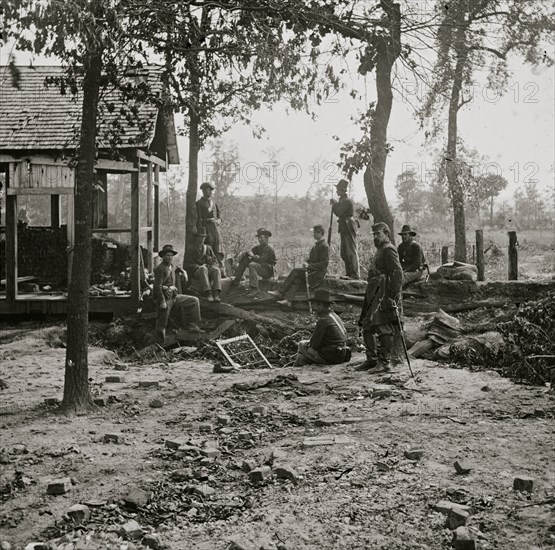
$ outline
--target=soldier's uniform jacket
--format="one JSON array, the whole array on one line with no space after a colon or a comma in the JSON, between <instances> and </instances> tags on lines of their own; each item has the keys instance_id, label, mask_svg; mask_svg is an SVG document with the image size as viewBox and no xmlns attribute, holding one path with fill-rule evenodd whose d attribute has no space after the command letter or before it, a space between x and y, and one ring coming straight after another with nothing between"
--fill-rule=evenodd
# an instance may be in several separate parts
<instances>
[{"instance_id":1,"label":"soldier's uniform jacket","mask_svg":"<svg viewBox=\"0 0 555 550\"><path fill-rule=\"evenodd\" d=\"M353 200L348 197L340 197L338 202L332 205L332 211L338 218L338 232L341 234L349 234L356 235L359 226L358 221L353 218L355 209Z\"/></svg>"},{"instance_id":2,"label":"soldier's uniform jacket","mask_svg":"<svg viewBox=\"0 0 555 550\"><path fill-rule=\"evenodd\" d=\"M204 244L201 247L195 248L188 253L184 263L184 266L190 278L194 275L198 268L204 265L217 267L219 265L218 260L211 246Z\"/></svg>"},{"instance_id":3,"label":"soldier's uniform jacket","mask_svg":"<svg viewBox=\"0 0 555 550\"><path fill-rule=\"evenodd\" d=\"M331 312L319 318L309 343L310 347L315 350L327 361L331 364L342 363L345 359L345 349L347 346L347 333L342 321L335 312Z\"/></svg>"},{"instance_id":4,"label":"soldier's uniform jacket","mask_svg":"<svg viewBox=\"0 0 555 550\"><path fill-rule=\"evenodd\" d=\"M264 245L259 244L252 248L252 254L258 257L255 261L263 265L265 264L271 266L272 268L276 265L277 261L276 256L274 250L272 246L268 244Z\"/></svg>"},{"instance_id":5,"label":"soldier's uniform jacket","mask_svg":"<svg viewBox=\"0 0 555 550\"><path fill-rule=\"evenodd\" d=\"M391 243L385 243L376 250L373 268L369 270L367 287L359 324L377 325L395 322L396 318L394 310L389 303L389 299L395 300L399 308L399 314L401 314L402 269L396 247Z\"/></svg>"},{"instance_id":6,"label":"soldier's uniform jacket","mask_svg":"<svg viewBox=\"0 0 555 550\"><path fill-rule=\"evenodd\" d=\"M420 270L425 261L425 260L421 245L415 241L408 243L399 243L398 250L399 256L403 271L408 272L416 271Z\"/></svg>"},{"instance_id":7,"label":"soldier's uniform jacket","mask_svg":"<svg viewBox=\"0 0 555 550\"><path fill-rule=\"evenodd\" d=\"M153 292L153 296L155 303L159 306L166 303L169 300L174 300L178 292L175 290L169 290L170 286L176 287L175 267L172 265L168 265L162 262L155 268L154 273L155 276Z\"/></svg>"},{"instance_id":8,"label":"soldier's uniform jacket","mask_svg":"<svg viewBox=\"0 0 555 550\"><path fill-rule=\"evenodd\" d=\"M312 287L318 285L324 278L327 272L329 261L329 247L325 239L321 239L314 244L309 253L308 262L307 260L308 265L309 281Z\"/></svg>"},{"instance_id":9,"label":"soldier's uniform jacket","mask_svg":"<svg viewBox=\"0 0 555 550\"><path fill-rule=\"evenodd\" d=\"M221 244L221 235L219 227L215 222L220 218L220 210L217 204L210 198L201 197L196 203L197 213L197 230L205 228L208 235L208 243L215 251L220 252Z\"/></svg>"}]
</instances>

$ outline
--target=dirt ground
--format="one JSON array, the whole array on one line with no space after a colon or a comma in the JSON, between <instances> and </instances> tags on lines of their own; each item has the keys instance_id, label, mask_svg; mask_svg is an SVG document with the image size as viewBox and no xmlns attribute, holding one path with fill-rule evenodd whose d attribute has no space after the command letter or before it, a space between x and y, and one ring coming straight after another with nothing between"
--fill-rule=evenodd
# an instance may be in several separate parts
<instances>
[{"instance_id":1,"label":"dirt ground","mask_svg":"<svg viewBox=\"0 0 555 550\"><path fill-rule=\"evenodd\" d=\"M123 549L142 548L140 541L124 542L117 530L134 517L147 533L159 533L163 547L171 549L421 549L450 549L452 532L445 527L445 516L433 508L441 499L471 505L472 511L468 523L481 549L526 550L555 548L553 424L555 397L549 388L516 385L492 372L470 372L420 360L413 361L417 379L410 381L404 365L391 377L369 376L348 365L243 371L233 374L213 374L213 364L196 360L154 364L122 363L113 353L100 348L90 348L90 375L95 395L109 398L109 403L88 416L67 419L45 404L45 398L62 397L65 348L59 347L60 326L21 325L0 334L0 376L8 385L1 391L0 512L0 538L17 550L32 542L52 542L50 547L64 549L112 548ZM245 459L261 464L273 457L273 475L259 483L252 482L240 466ZM176 438L198 447L219 447L220 455L213 459L167 448L165 442ZM121 499L135 486L150 492L151 502L137 511L127 509ZM87 502L92 514L79 530L63 517L70 505ZM45 492L49 481L68 476L75 483L67 494L52 497ZM513 492L513 480L518 474L534 478L533 494ZM472 469L468 475L457 475L453 463L463 459ZM292 468L295 479L277 479L279 465ZM104 434L119 433L126 439L122 444L104 442ZM423 449L421 460L408 460L403 454L408 449ZM106 376L124 375L122 383L105 383ZM139 387L140 382L157 381L159 386ZM317 435L325 445L309 446ZM151 408L152 399L160 399L162 407Z\"/></svg>"}]
</instances>

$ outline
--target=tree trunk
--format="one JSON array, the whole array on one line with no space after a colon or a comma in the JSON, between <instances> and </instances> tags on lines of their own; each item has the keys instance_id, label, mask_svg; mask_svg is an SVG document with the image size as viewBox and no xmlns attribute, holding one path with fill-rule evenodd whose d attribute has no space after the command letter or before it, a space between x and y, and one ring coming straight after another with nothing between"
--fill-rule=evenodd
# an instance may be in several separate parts
<instances>
[{"instance_id":1,"label":"tree trunk","mask_svg":"<svg viewBox=\"0 0 555 550\"><path fill-rule=\"evenodd\" d=\"M490 199L490 226L493 227L493 211L494 199L493 194Z\"/></svg>"},{"instance_id":2,"label":"tree trunk","mask_svg":"<svg viewBox=\"0 0 555 550\"><path fill-rule=\"evenodd\" d=\"M98 50L89 54L84 63L82 116L77 167L75 181L75 239L68 297L67 342L65 369L64 394L61 409L68 414L75 414L95 407L89 390L88 373L88 324L90 273L92 252L91 237L92 208L95 158L96 154L95 143L96 139L97 111L102 63L102 52Z\"/></svg>"},{"instance_id":3,"label":"tree trunk","mask_svg":"<svg viewBox=\"0 0 555 550\"><path fill-rule=\"evenodd\" d=\"M374 222L384 222L391 228L391 241L395 242L394 220L384 192L384 181L386 162L388 154L387 129L391 112L393 95L392 91L391 78L392 67L400 53L401 47L400 20L401 22L400 5L389 0L382 0L380 4L389 20L390 31L388 36L377 37L376 78L377 101L373 115L370 130L371 157L369 166L366 168L363 179L369 206Z\"/></svg>"},{"instance_id":4,"label":"tree trunk","mask_svg":"<svg viewBox=\"0 0 555 550\"><path fill-rule=\"evenodd\" d=\"M193 245L193 233L196 228L197 219L196 206L196 201L198 190L198 159L200 147L199 132L199 126L200 118L195 108L190 108L189 113L189 152L188 185L186 193L186 214L185 253L183 261Z\"/></svg>"},{"instance_id":5,"label":"tree trunk","mask_svg":"<svg viewBox=\"0 0 555 550\"><path fill-rule=\"evenodd\" d=\"M461 43L464 39L464 30L458 30L459 37L455 48L458 53L449 105L447 150L446 161L446 173L453 209L455 237L455 251L454 260L466 263L466 229L464 197L464 192L457 173L457 164L458 112L463 80L463 72L468 56L468 51Z\"/></svg>"}]
</instances>

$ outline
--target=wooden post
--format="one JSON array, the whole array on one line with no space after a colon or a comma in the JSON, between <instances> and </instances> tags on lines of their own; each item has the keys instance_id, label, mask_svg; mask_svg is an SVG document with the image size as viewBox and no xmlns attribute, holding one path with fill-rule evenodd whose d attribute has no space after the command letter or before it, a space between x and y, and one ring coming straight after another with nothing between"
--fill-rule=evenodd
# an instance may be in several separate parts
<instances>
[{"instance_id":1,"label":"wooden post","mask_svg":"<svg viewBox=\"0 0 555 550\"><path fill-rule=\"evenodd\" d=\"M449 251L448 252L449 247L447 246L442 246L441 251L441 265L448 263Z\"/></svg>"},{"instance_id":2,"label":"wooden post","mask_svg":"<svg viewBox=\"0 0 555 550\"><path fill-rule=\"evenodd\" d=\"M97 210L98 220L98 228L108 228L108 203L107 176L107 172L103 171L98 171L98 182L102 188L97 191L97 204L98 212Z\"/></svg>"},{"instance_id":3,"label":"wooden post","mask_svg":"<svg viewBox=\"0 0 555 550\"><path fill-rule=\"evenodd\" d=\"M60 194L54 194L50 196L51 200L51 229L60 228Z\"/></svg>"},{"instance_id":4,"label":"wooden post","mask_svg":"<svg viewBox=\"0 0 555 550\"><path fill-rule=\"evenodd\" d=\"M484 253L483 230L479 228L476 232L476 263L478 275L478 281L485 281L485 268Z\"/></svg>"},{"instance_id":5,"label":"wooden post","mask_svg":"<svg viewBox=\"0 0 555 550\"><path fill-rule=\"evenodd\" d=\"M156 165L154 170L154 202L153 225L153 250L157 252L160 250L160 199L159 195L160 181L160 166Z\"/></svg>"},{"instance_id":6,"label":"wooden post","mask_svg":"<svg viewBox=\"0 0 555 550\"><path fill-rule=\"evenodd\" d=\"M153 162L147 162L147 184L146 207L147 226L150 228L147 231L147 269L152 272L153 266L153 232L152 228L153 224Z\"/></svg>"},{"instance_id":7,"label":"wooden post","mask_svg":"<svg viewBox=\"0 0 555 550\"><path fill-rule=\"evenodd\" d=\"M517 238L516 231L508 231L509 238L508 259L508 280L518 280L518 243Z\"/></svg>"},{"instance_id":8,"label":"wooden post","mask_svg":"<svg viewBox=\"0 0 555 550\"><path fill-rule=\"evenodd\" d=\"M6 271L6 297L8 302L14 302L17 297L17 280L18 276L17 261L17 232L18 228L17 221L17 195L6 195L6 247L5 251Z\"/></svg>"},{"instance_id":9,"label":"wooden post","mask_svg":"<svg viewBox=\"0 0 555 550\"><path fill-rule=\"evenodd\" d=\"M131 258L131 299L135 307L138 307L139 302L140 280L140 241L139 236L140 214L140 192L139 179L140 161L137 161L137 171L131 173L131 249L132 253Z\"/></svg>"}]
</instances>

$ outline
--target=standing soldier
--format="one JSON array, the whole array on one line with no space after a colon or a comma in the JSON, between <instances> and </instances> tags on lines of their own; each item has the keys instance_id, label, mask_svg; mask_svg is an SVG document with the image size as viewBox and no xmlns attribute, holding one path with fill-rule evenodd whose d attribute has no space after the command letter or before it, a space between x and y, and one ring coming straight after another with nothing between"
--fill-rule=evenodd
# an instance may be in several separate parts
<instances>
[{"instance_id":1,"label":"standing soldier","mask_svg":"<svg viewBox=\"0 0 555 550\"><path fill-rule=\"evenodd\" d=\"M213 184L209 182L203 182L200 187L203 195L196 203L197 213L197 231L201 231L204 227L208 236L206 240L206 244L210 245L217 257L221 266L224 258L223 246L220 229L221 220L219 207L213 200L212 195L215 188Z\"/></svg>"},{"instance_id":2,"label":"standing soldier","mask_svg":"<svg viewBox=\"0 0 555 550\"><path fill-rule=\"evenodd\" d=\"M347 276L353 279L359 279L359 264L357 248L357 238L358 222L353 218L354 214L354 202L347 196L348 182L342 178L336 185L336 190L339 200L331 199L332 210L338 219L338 229L341 241L340 250L341 257L344 262Z\"/></svg>"},{"instance_id":3,"label":"standing soldier","mask_svg":"<svg viewBox=\"0 0 555 550\"><path fill-rule=\"evenodd\" d=\"M359 323L362 328L363 338L366 349L366 359L356 370L367 371L371 374L390 371L390 359L396 320L396 307L400 306L403 273L396 247L390 241L391 232L387 224L380 222L372 226L372 230L376 252L373 266L368 273L368 283Z\"/></svg>"}]
</instances>

